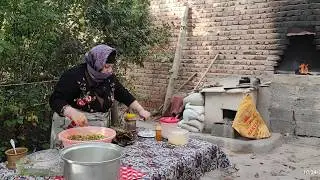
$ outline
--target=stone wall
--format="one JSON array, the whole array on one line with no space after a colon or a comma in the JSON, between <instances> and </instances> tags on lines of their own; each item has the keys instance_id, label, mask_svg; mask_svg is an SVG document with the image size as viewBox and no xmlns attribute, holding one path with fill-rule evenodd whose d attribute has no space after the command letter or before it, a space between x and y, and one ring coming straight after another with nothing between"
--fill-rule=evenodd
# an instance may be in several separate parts
<instances>
[{"instance_id":1,"label":"stone wall","mask_svg":"<svg viewBox=\"0 0 320 180\"><path fill-rule=\"evenodd\" d=\"M210 70L207 76L206 80L210 80L218 75L236 75L269 76L273 74L275 68L279 63L284 50L289 42L286 36L289 27L304 27L311 26L317 31L315 42L320 47L320 1L300 0L208 0L152 0L150 8L155 18L155 22L167 22L172 28L173 36L170 41L170 50L167 52L173 54L176 46L177 36L180 26L180 17L183 4L187 4L190 8L188 20L188 27L186 47L183 48L182 61L176 85L176 89L195 72L199 72L199 75L191 82L187 84L183 91L190 90L199 79L202 73L218 51L222 54ZM139 95L145 97L141 100L146 107L153 108L159 107L162 103L164 98L169 77L168 71L171 69L171 62L166 61L162 62L154 62L151 60L144 63L144 68L137 68L132 75L136 78L136 88Z\"/></svg>"},{"instance_id":2,"label":"stone wall","mask_svg":"<svg viewBox=\"0 0 320 180\"><path fill-rule=\"evenodd\" d=\"M275 75L272 83L270 87L271 93L271 98L269 111L270 113L270 126L274 132L290 133L292 134L306 136L313 136L320 137L320 92L318 91L318 87L320 84L320 76L307 76L285 75Z\"/></svg>"}]
</instances>

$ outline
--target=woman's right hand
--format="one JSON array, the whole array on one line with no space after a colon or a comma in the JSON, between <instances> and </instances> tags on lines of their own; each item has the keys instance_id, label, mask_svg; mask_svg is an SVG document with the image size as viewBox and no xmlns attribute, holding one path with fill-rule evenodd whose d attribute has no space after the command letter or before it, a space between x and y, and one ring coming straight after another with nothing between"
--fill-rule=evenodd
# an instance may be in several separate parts
<instances>
[{"instance_id":1,"label":"woman's right hand","mask_svg":"<svg viewBox=\"0 0 320 180\"><path fill-rule=\"evenodd\" d=\"M86 126L88 125L88 121L84 113L81 112L75 109L70 106L69 106L67 107L66 107L63 114L67 117L71 119L70 120L75 122L77 126L84 127L82 126Z\"/></svg>"},{"instance_id":2,"label":"woman's right hand","mask_svg":"<svg viewBox=\"0 0 320 180\"><path fill-rule=\"evenodd\" d=\"M88 121L84 113L77 111L78 112L75 112L71 115L70 119L76 123L77 125L81 127L86 126L88 125Z\"/></svg>"}]
</instances>

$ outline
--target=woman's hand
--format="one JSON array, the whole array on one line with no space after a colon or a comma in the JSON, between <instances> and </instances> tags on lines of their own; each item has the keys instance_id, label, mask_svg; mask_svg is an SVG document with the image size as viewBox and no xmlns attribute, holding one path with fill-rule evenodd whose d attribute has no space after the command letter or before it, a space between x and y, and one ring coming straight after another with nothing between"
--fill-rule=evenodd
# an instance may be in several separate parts
<instances>
[{"instance_id":1,"label":"woman's hand","mask_svg":"<svg viewBox=\"0 0 320 180\"><path fill-rule=\"evenodd\" d=\"M81 127L86 126L88 126L88 121L84 113L77 111L79 112L77 112L73 114L72 113L71 120L73 121L79 126Z\"/></svg>"},{"instance_id":2,"label":"woman's hand","mask_svg":"<svg viewBox=\"0 0 320 180\"><path fill-rule=\"evenodd\" d=\"M139 113L139 115L145 120L149 119L151 114L149 114L151 113L147 111L143 109L143 111L142 109Z\"/></svg>"},{"instance_id":3,"label":"woman's hand","mask_svg":"<svg viewBox=\"0 0 320 180\"><path fill-rule=\"evenodd\" d=\"M129 108L133 109L137 112L138 112L141 117L145 119L144 120L150 119L149 118L151 114L149 113L151 112L146 111L138 102L136 99L135 101L130 104Z\"/></svg>"},{"instance_id":4,"label":"woman's hand","mask_svg":"<svg viewBox=\"0 0 320 180\"><path fill-rule=\"evenodd\" d=\"M88 125L88 121L84 113L81 112L75 109L70 106L67 106L64 111L64 113L63 111L64 116L68 117L70 120L75 122L77 126L84 127L82 126L86 126Z\"/></svg>"}]
</instances>

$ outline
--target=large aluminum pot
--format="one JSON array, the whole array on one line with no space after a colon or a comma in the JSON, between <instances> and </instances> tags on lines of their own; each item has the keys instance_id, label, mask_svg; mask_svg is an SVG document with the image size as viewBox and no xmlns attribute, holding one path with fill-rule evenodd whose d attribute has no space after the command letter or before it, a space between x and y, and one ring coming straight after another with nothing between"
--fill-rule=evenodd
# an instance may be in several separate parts
<instances>
[{"instance_id":1,"label":"large aluminum pot","mask_svg":"<svg viewBox=\"0 0 320 180\"><path fill-rule=\"evenodd\" d=\"M119 180L120 160L122 156L122 148L114 144L108 143L84 143L82 144L76 144L63 149L61 152L61 157L64 161L64 176L65 180Z\"/></svg>"}]
</instances>

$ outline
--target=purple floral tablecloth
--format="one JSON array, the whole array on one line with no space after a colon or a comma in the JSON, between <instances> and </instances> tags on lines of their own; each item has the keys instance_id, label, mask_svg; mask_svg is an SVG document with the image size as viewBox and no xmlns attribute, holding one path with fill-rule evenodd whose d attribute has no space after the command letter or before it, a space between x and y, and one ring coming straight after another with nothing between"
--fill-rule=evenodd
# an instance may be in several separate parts
<instances>
[{"instance_id":1,"label":"purple floral tablecloth","mask_svg":"<svg viewBox=\"0 0 320 180\"><path fill-rule=\"evenodd\" d=\"M164 179L185 180L191 180L198 179L206 172L219 168L226 168L231 165L229 160L221 149L216 145L203 141L192 139L190 139L187 145L177 147L170 145L166 142L157 142L153 139L141 138L134 144L125 148L124 152L124 156L121 162L123 166L131 167L145 174L143 179L148 180L160 180ZM17 176L16 172L6 168L4 163L0 163L0 180L54 180L54 177L27 177Z\"/></svg>"},{"instance_id":2,"label":"purple floral tablecloth","mask_svg":"<svg viewBox=\"0 0 320 180\"><path fill-rule=\"evenodd\" d=\"M226 168L231 165L229 160L221 149L216 145L203 141L191 139L187 145L176 147L170 145L166 142L157 142L152 139L141 139L133 145L124 150L125 155L122 161L122 165L127 166L132 166L133 168L146 174L143 179L148 179L159 180L166 179L189 180L198 179L206 172L219 168Z\"/></svg>"}]
</instances>

